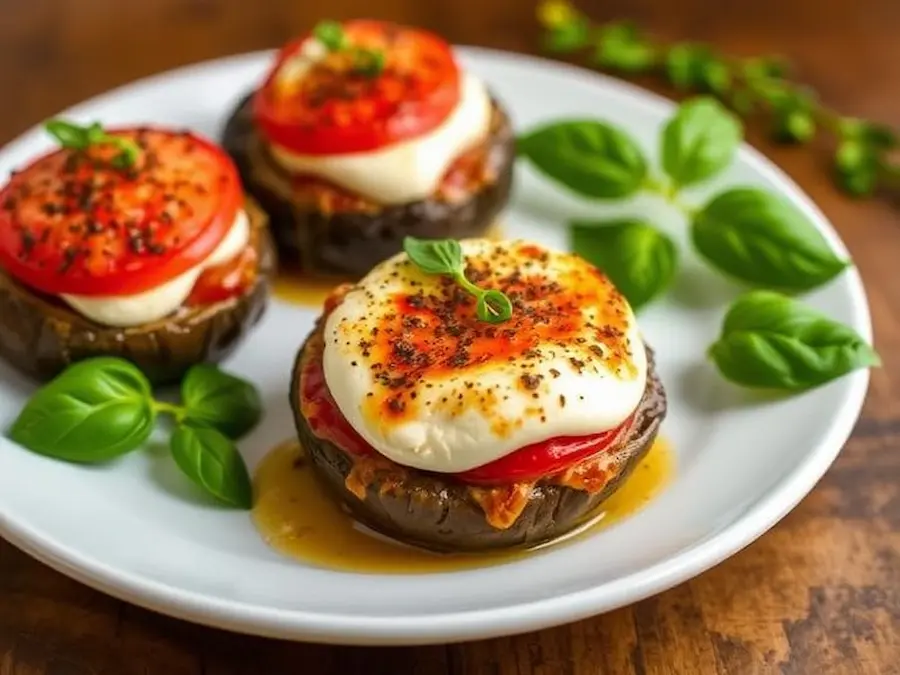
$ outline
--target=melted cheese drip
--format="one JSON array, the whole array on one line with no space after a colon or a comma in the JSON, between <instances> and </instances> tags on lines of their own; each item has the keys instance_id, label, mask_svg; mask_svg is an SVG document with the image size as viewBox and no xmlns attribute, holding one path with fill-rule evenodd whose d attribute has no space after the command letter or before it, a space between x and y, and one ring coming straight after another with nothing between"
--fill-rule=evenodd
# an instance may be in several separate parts
<instances>
[{"instance_id":1,"label":"melted cheese drip","mask_svg":"<svg viewBox=\"0 0 900 675\"><path fill-rule=\"evenodd\" d=\"M483 287L500 288L516 303L512 319L499 325L477 320L474 300L447 277L423 274L403 253L381 264L352 289L326 320L323 362L326 381L337 405L352 427L378 452L401 465L437 472L459 472L481 466L526 446L560 436L579 436L603 432L618 426L635 410L645 389L647 373L646 355L631 308L603 274L575 254L549 251L528 242L498 242L482 239L462 241L469 277Z\"/></svg>"}]
</instances>

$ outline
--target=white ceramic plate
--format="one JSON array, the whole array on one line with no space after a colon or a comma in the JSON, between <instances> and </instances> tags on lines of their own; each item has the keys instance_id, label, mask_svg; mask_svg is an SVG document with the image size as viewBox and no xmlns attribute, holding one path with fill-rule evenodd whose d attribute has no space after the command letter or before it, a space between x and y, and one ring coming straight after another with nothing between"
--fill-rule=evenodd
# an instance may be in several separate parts
<instances>
[{"instance_id":1,"label":"white ceramic plate","mask_svg":"<svg viewBox=\"0 0 900 675\"><path fill-rule=\"evenodd\" d=\"M178 617L235 630L280 637L338 643L405 644L473 639L537 629L586 617L644 598L692 577L741 549L778 521L813 487L845 443L862 405L869 377L863 370L813 392L783 402L762 402L724 383L703 357L705 347L715 338L725 306L737 291L688 255L673 292L641 316L643 330L658 354L671 405L663 433L677 452L677 475L665 492L637 515L588 539L499 567L425 575L360 575L307 567L277 555L260 540L247 514L221 510L191 497L163 452L143 451L107 467L76 467L34 455L0 438L0 535L60 571L112 595ZM588 72L531 58L467 47L459 51L466 65L485 79L508 106L518 128L563 115L602 116L631 131L654 158L657 132L673 105L637 88ZM216 137L231 106L257 82L271 55L253 54L189 67L130 85L72 108L65 115L110 123L161 123L186 126ZM293 434L287 402L288 372L295 351L312 325L313 312L275 302L257 331L226 366L256 381L267 403L264 423L240 446L252 468L273 445ZM513 203L504 219L506 233L564 247L563 220L575 215L640 212L684 239L684 223L665 206L648 198L613 207L586 204L563 195L522 166ZM785 195L807 214L841 255L847 252L828 222L792 181L754 151L744 147L732 169L705 190L736 182L764 186ZM807 300L870 339L868 306L856 270L850 270ZM0 428L7 428L34 385L0 365ZM42 132L34 129L0 152L1 175L51 146Z\"/></svg>"}]
</instances>

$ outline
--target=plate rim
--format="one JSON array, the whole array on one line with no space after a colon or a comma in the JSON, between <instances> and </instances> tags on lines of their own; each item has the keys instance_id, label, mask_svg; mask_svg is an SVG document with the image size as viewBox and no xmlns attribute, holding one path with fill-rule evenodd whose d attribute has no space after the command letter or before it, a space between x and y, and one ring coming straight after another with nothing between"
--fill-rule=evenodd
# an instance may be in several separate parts
<instances>
[{"instance_id":1,"label":"plate rim","mask_svg":"<svg viewBox=\"0 0 900 675\"><path fill-rule=\"evenodd\" d=\"M642 600L697 576L745 548L769 530L809 494L843 449L862 411L871 377L868 368L849 374L843 400L823 441L810 449L793 470L781 478L722 530L647 568L593 588L500 607L414 617L366 617L274 608L236 600L218 598L147 579L139 574L120 570L20 525L0 513L0 536L27 554L59 572L108 595L163 614L217 628L261 636L335 644L377 645L412 645L454 642L520 633L575 621ZM635 104L658 109L675 105L674 101L629 82L571 64L522 53L460 44L454 48L465 58L506 61L607 87L631 99ZM212 67L225 68L266 58L276 51L267 49L204 60L136 79L69 106L62 113L96 105L122 94L127 89L151 85L176 75L184 76ZM742 142L739 153L757 172L774 180L823 225L829 245L849 256L846 246L829 219L789 175L747 142ZM845 272L860 335L872 343L872 325L869 301L856 265ZM3 154L15 152L39 126L33 125L0 148Z\"/></svg>"}]
</instances>

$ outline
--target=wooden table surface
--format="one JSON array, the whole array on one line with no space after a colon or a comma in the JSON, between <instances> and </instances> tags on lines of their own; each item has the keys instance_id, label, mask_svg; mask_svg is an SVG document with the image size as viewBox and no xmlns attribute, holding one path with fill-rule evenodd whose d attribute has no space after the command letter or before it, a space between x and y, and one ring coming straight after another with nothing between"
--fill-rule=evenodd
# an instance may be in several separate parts
<instances>
[{"instance_id":1,"label":"wooden table surface","mask_svg":"<svg viewBox=\"0 0 900 675\"><path fill-rule=\"evenodd\" d=\"M516 637L451 646L386 649L338 648L280 642L234 635L174 620L116 601L57 574L0 540L0 675L261 675L345 673L444 675L521 674L900 673L900 202L885 198L858 203L838 194L825 177L824 157L804 149L775 148L757 136L752 141L799 181L841 231L866 281L883 368L874 373L865 412L843 454L810 496L774 529L735 557L686 584L630 607L572 625ZM61 108L130 80L199 60L275 46L320 18L322 4L297 0L0 0L0 144ZM629 16L666 38L704 40L737 54L783 52L828 102L845 112L900 125L900 3L895 0L678 0L600 0L580 4L599 20ZM365 12L434 28L454 42L534 52L537 30L529 0L331 0L327 5L335 19Z\"/></svg>"}]
</instances>

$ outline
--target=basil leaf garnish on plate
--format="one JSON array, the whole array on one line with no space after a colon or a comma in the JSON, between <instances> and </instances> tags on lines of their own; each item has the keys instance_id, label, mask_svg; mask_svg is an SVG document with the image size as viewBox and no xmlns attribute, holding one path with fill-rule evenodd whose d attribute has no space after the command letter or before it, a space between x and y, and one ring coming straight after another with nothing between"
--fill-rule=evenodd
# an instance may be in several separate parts
<instances>
[{"instance_id":1,"label":"basil leaf garnish on plate","mask_svg":"<svg viewBox=\"0 0 900 675\"><path fill-rule=\"evenodd\" d=\"M791 292L807 291L826 283L842 272L850 263L837 257L819 231L793 206L784 199L763 190L752 188L734 188L721 193L695 214L691 227L692 240L699 253L710 263L724 273L749 284Z\"/></svg>"},{"instance_id":2,"label":"basil leaf garnish on plate","mask_svg":"<svg viewBox=\"0 0 900 675\"><path fill-rule=\"evenodd\" d=\"M605 122L590 120L570 120L555 123L538 128L518 138L518 151L546 176L579 195L594 199L615 199L630 196L641 188L647 175L647 163L643 153L635 141L620 129Z\"/></svg>"},{"instance_id":3,"label":"basil leaf garnish on plate","mask_svg":"<svg viewBox=\"0 0 900 675\"><path fill-rule=\"evenodd\" d=\"M771 291L754 291L745 294L732 304L725 317L720 337L709 349L709 354L724 378L742 386L791 392L799 392L819 386L861 368L879 366L880 360L874 349L852 329L787 296Z\"/></svg>"},{"instance_id":4,"label":"basil leaf garnish on plate","mask_svg":"<svg viewBox=\"0 0 900 675\"><path fill-rule=\"evenodd\" d=\"M669 176L676 187L688 186L709 179L723 170L731 163L742 139L742 126L738 118L712 97L700 97L688 101L679 106L677 112L664 127L661 137L661 154L663 170Z\"/></svg>"},{"instance_id":5,"label":"basil leaf garnish on plate","mask_svg":"<svg viewBox=\"0 0 900 675\"><path fill-rule=\"evenodd\" d=\"M149 382L137 367L121 359L101 357L84 361L70 367L64 373L40 390L31 398L14 423L9 434L12 440L37 453L68 461L85 463L107 461L134 450L147 440L154 427L156 412Z\"/></svg>"},{"instance_id":6,"label":"basil leaf garnish on plate","mask_svg":"<svg viewBox=\"0 0 900 675\"><path fill-rule=\"evenodd\" d=\"M171 438L170 447L173 459L184 474L199 487L223 503L237 508L248 509L252 507L252 486L248 471L242 457L232 441L226 436L213 428L187 422L178 425Z\"/></svg>"},{"instance_id":7,"label":"basil leaf garnish on plate","mask_svg":"<svg viewBox=\"0 0 900 675\"><path fill-rule=\"evenodd\" d=\"M239 438L251 430L260 420L262 413L262 405L258 391L252 384L220 370L217 366L210 364L197 364L189 370L181 386L183 412L182 419L199 423L215 428L230 438Z\"/></svg>"},{"instance_id":8,"label":"basil leaf garnish on plate","mask_svg":"<svg viewBox=\"0 0 900 675\"><path fill-rule=\"evenodd\" d=\"M672 239L647 223L632 218L607 222L575 221L570 224L569 233L572 250L605 273L635 310L648 303L669 286L676 272L678 260L677 248Z\"/></svg>"}]
</instances>

